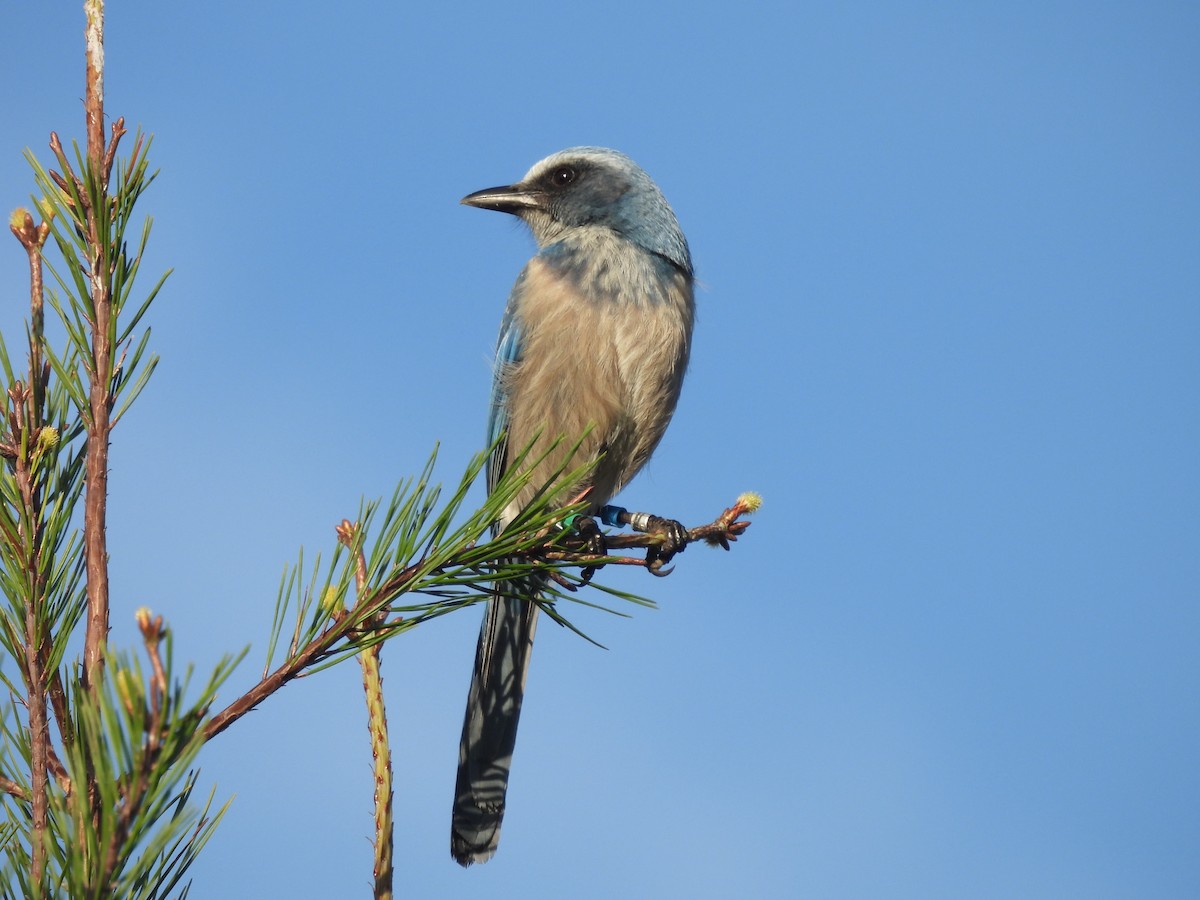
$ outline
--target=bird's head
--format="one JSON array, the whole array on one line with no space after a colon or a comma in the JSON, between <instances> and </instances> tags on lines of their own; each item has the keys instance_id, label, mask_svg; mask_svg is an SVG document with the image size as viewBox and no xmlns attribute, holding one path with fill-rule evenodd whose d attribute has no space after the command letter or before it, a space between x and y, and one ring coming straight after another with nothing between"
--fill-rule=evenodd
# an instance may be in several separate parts
<instances>
[{"instance_id":1,"label":"bird's head","mask_svg":"<svg viewBox=\"0 0 1200 900\"><path fill-rule=\"evenodd\" d=\"M461 199L463 204L519 215L529 226L541 248L567 237L574 228L605 227L647 251L669 260L690 275L692 269L689 248L673 211L655 182L630 158L612 149L580 147L558 152L536 163L518 183L477 191Z\"/></svg>"}]
</instances>

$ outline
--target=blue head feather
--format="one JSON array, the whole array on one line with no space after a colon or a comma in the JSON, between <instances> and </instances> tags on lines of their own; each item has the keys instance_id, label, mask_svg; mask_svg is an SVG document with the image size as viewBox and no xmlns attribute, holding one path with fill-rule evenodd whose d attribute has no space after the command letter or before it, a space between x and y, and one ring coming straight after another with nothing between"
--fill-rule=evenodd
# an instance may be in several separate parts
<instances>
[{"instance_id":1,"label":"blue head feather","mask_svg":"<svg viewBox=\"0 0 1200 900\"><path fill-rule=\"evenodd\" d=\"M574 147L551 155L535 164L520 182L510 186L479 191L463 199L464 203L513 213L526 220L540 246L546 248L571 235L576 229L605 228L647 252L666 260L690 277L692 270L689 248L672 208L650 176L627 156L614 150L594 147Z\"/></svg>"}]
</instances>

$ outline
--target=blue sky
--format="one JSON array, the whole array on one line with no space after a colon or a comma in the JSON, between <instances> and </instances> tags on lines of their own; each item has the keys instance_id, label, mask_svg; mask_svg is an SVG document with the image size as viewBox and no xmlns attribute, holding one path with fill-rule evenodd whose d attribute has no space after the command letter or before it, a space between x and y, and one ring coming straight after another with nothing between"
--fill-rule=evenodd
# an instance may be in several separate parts
<instances>
[{"instance_id":1,"label":"blue sky","mask_svg":"<svg viewBox=\"0 0 1200 900\"><path fill-rule=\"evenodd\" d=\"M449 807L478 614L449 617L388 645L383 663L396 753L398 894L417 897L1173 898L1200 892L1199 458L1200 440L1200 10L1188 3L651 4L111 4L108 16L108 111L153 132L160 176L142 206L157 221L145 273L176 267L150 318L161 369L113 443L111 525L115 643L134 645L133 609L148 604L175 628L176 654L206 670L223 653L254 645L224 696L252 683L260 669L280 570L296 553L332 547L334 523L418 468L437 441L448 481L482 445L492 345L505 295L533 244L513 220L457 205L464 193L512 180L547 153L580 143L613 146L633 155L660 183L686 230L703 284L692 366L675 423L648 469L623 496L628 505L699 524L750 488L767 504L731 555L694 547L665 581L617 572L614 584L653 595L662 608L626 620L578 609L576 621L611 649L603 652L546 623L539 631L499 856L465 873L447 855ZM364 896L369 886L371 765L354 665L288 687L206 750L201 778L237 800L195 872L194 898ZM8 209L24 203L32 183L20 151L44 151L48 131L82 136L82 14L77 4L7 4L0 13L0 47L7 62L0 172ZM0 257L4 333L19 336L25 259L14 242Z\"/></svg>"}]
</instances>

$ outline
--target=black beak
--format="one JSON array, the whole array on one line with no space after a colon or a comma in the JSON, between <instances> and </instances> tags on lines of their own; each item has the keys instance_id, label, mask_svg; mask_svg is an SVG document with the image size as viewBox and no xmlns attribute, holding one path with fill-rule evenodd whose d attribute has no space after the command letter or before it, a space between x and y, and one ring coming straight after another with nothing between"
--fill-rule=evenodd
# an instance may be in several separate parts
<instances>
[{"instance_id":1,"label":"black beak","mask_svg":"<svg viewBox=\"0 0 1200 900\"><path fill-rule=\"evenodd\" d=\"M531 190L520 184L485 189L471 193L459 201L465 205L505 212L519 216L525 210L540 206L541 193Z\"/></svg>"}]
</instances>

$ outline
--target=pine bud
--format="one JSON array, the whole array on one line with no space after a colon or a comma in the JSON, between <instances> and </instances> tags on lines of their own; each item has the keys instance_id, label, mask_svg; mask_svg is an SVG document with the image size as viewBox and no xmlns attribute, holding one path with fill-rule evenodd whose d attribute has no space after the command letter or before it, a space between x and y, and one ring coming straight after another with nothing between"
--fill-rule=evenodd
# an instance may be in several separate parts
<instances>
[{"instance_id":1,"label":"pine bud","mask_svg":"<svg viewBox=\"0 0 1200 900\"><path fill-rule=\"evenodd\" d=\"M751 513L755 512L762 506L763 500L762 496L755 492L744 492L738 497L737 504L745 509L746 513Z\"/></svg>"},{"instance_id":2,"label":"pine bud","mask_svg":"<svg viewBox=\"0 0 1200 900\"><path fill-rule=\"evenodd\" d=\"M37 452L43 452L54 447L59 443L60 437L58 430L51 426L46 426L40 429L37 440Z\"/></svg>"}]
</instances>

